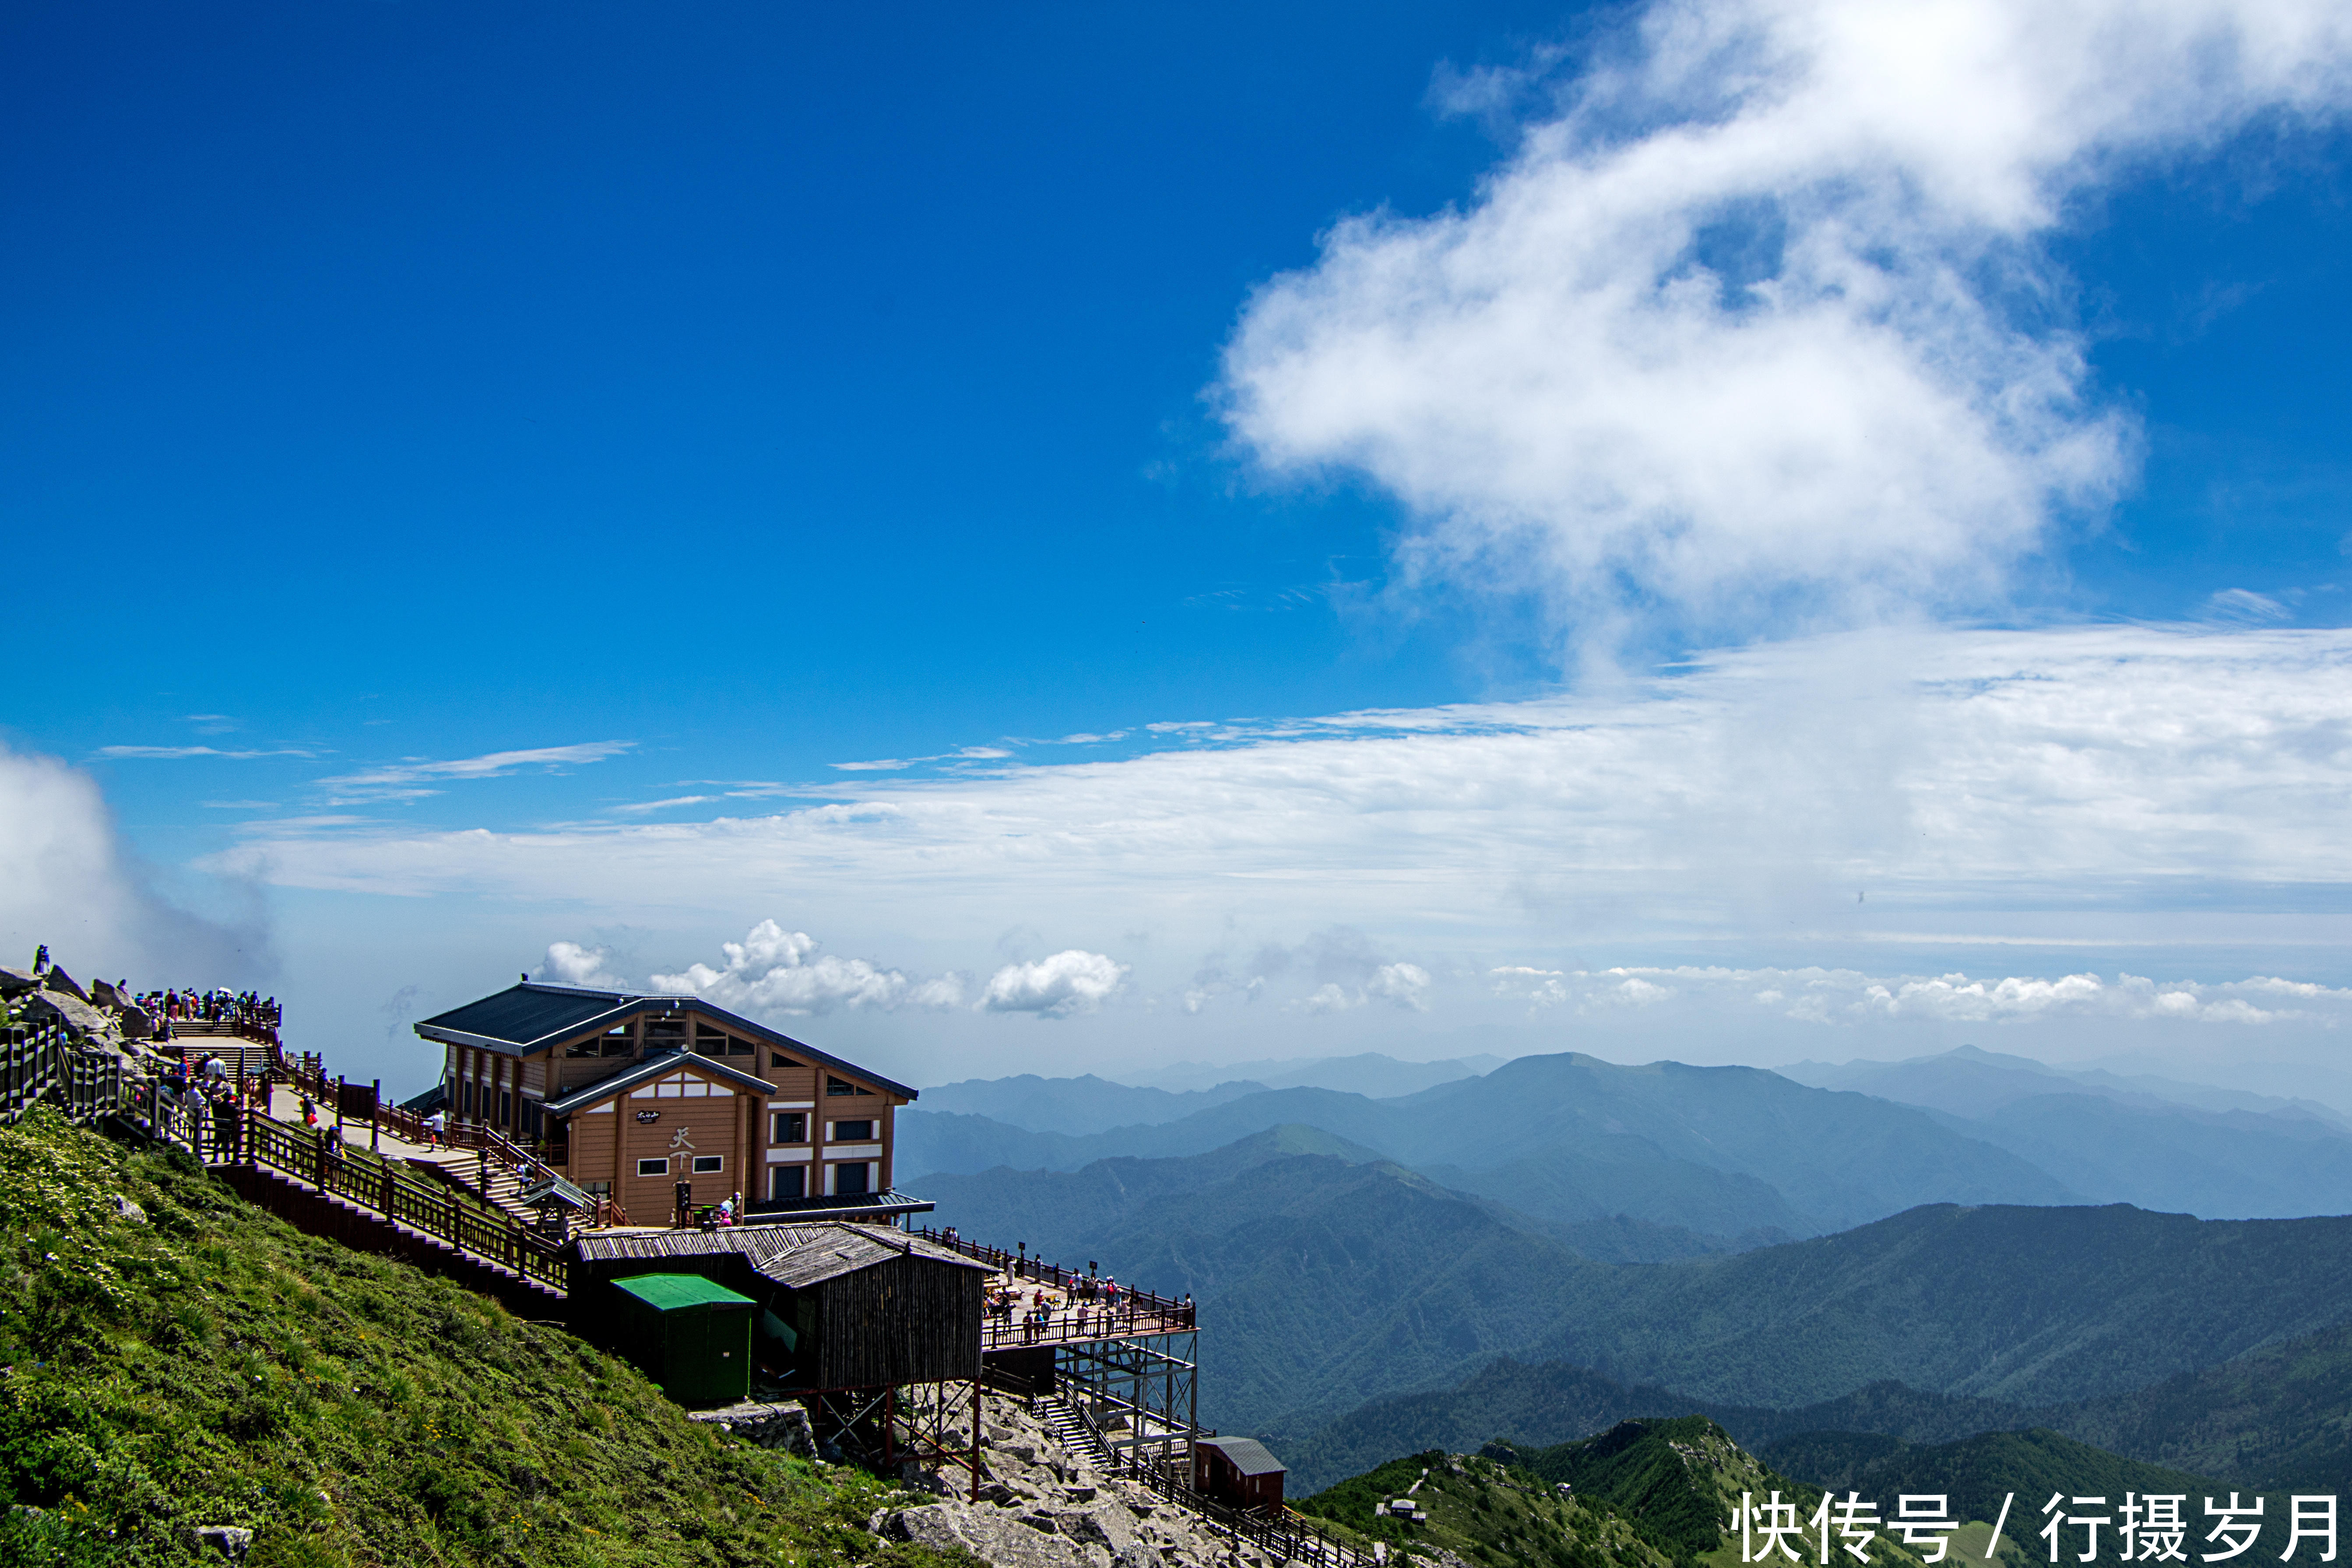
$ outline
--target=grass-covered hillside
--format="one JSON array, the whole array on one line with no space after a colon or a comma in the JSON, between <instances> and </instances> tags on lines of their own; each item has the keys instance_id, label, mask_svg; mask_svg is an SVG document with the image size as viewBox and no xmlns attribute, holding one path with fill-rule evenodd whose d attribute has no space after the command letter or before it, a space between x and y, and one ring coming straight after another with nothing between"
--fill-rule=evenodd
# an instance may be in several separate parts
<instances>
[{"instance_id":1,"label":"grass-covered hillside","mask_svg":"<svg viewBox=\"0 0 2352 1568\"><path fill-rule=\"evenodd\" d=\"M1430 1558L1449 1551L1480 1568L1735 1568L1741 1559L1737 1510L1744 1491L1761 1505L1775 1490L1806 1520L1822 1500L1821 1489L1784 1475L1740 1448L1721 1427L1703 1417L1622 1423L1603 1434L1551 1447L1521 1451L1493 1443L1475 1457L1433 1450L1386 1464L1308 1498L1298 1509L1400 1552ZM1883 1533L1866 1547L1874 1568L1921 1568L1920 1552ZM1968 1558L1981 1564L1990 1539L1990 1525L1978 1521L1955 1538ZM1429 1516L1421 1522L1400 1521L1381 1505L1408 1492ZM2025 1555L2013 1541L2003 1539L2003 1568L2025 1568ZM1895 1511L1891 1493L1883 1513Z\"/></svg>"},{"instance_id":2,"label":"grass-covered hillside","mask_svg":"<svg viewBox=\"0 0 2352 1568\"><path fill-rule=\"evenodd\" d=\"M196 1526L252 1526L251 1568L375 1564L774 1564L788 1568L933 1568L944 1560L912 1545L887 1546L859 1528L887 1489L868 1477L731 1444L688 1419L634 1369L556 1328L519 1321L495 1303L412 1268L305 1236L244 1202L182 1154L126 1149L39 1110L0 1135L0 1562L16 1564L196 1563Z\"/></svg>"},{"instance_id":3,"label":"grass-covered hillside","mask_svg":"<svg viewBox=\"0 0 2352 1568\"><path fill-rule=\"evenodd\" d=\"M1673 1559L1644 1540L1634 1521L1600 1499L1573 1499L1527 1473L1485 1458L1433 1450L1388 1463L1298 1502L1297 1510L1339 1527L1342 1535L1387 1543L1391 1552L1428 1556L1444 1550L1487 1568L1668 1568ZM1380 1511L1389 1500L1407 1497L1428 1516L1419 1523Z\"/></svg>"}]
</instances>

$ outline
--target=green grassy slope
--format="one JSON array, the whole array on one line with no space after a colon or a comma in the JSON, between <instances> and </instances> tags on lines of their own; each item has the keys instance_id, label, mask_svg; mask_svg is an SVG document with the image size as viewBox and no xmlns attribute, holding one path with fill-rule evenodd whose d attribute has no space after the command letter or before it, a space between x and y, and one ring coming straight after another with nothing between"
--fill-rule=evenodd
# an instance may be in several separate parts
<instances>
[{"instance_id":1,"label":"green grassy slope","mask_svg":"<svg viewBox=\"0 0 2352 1568\"><path fill-rule=\"evenodd\" d=\"M1644 1540L1634 1520L1601 1499L1571 1499L1525 1472L1490 1459L1431 1451L1390 1462L1298 1502L1297 1510L1339 1527L1341 1536L1388 1543L1391 1552L1425 1556L1442 1550L1491 1568L1668 1568L1673 1559ZM1411 1493L1428 1516L1424 1522L1410 1522L1377 1513L1383 1500Z\"/></svg>"},{"instance_id":2,"label":"green grassy slope","mask_svg":"<svg viewBox=\"0 0 2352 1568\"><path fill-rule=\"evenodd\" d=\"M1439 1448L1389 1462L1309 1497L1295 1506L1365 1539L1386 1542L1392 1551L1430 1556L1445 1550L1485 1568L1734 1568L1741 1553L1736 1512L1744 1491L1760 1503L1776 1491L1806 1520L1822 1500L1821 1489L1780 1472L1741 1449L1721 1427L1702 1417L1622 1423L1598 1436L1543 1448L1516 1451L1504 1443L1488 1444L1478 1456L1450 1455ZM1874 1568L1921 1568L1920 1553L1883 1534L1867 1547ZM1405 1522L1378 1511L1384 1500L1402 1495L1418 1482L1412 1499L1428 1511L1426 1522ZM1990 1528L1979 1523L1967 1534L1975 1563L1982 1564ZM2021 1548L2004 1539L2001 1568L2028 1568Z\"/></svg>"},{"instance_id":3,"label":"green grassy slope","mask_svg":"<svg viewBox=\"0 0 2352 1568\"><path fill-rule=\"evenodd\" d=\"M255 1527L251 1568L336 1568L347 1564L776 1564L794 1568L873 1563L939 1568L944 1560L908 1545L886 1547L858 1527L888 1490L869 1478L730 1444L687 1418L635 1370L559 1330L517 1320L498 1305L407 1266L304 1236L234 1195L183 1154L127 1151L39 1110L0 1135L0 1563L126 1565L197 1563L192 1529L211 1523Z\"/></svg>"}]
</instances>

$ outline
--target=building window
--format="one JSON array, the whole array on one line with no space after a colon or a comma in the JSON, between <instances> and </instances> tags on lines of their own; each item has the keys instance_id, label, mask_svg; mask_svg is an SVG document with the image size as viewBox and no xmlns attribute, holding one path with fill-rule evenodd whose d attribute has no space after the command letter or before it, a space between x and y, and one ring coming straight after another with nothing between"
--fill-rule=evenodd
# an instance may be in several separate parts
<instances>
[{"instance_id":1,"label":"building window","mask_svg":"<svg viewBox=\"0 0 2352 1568\"><path fill-rule=\"evenodd\" d=\"M806 1169L799 1165L786 1166L772 1168L769 1196L774 1200L797 1199L806 1196Z\"/></svg>"},{"instance_id":2,"label":"building window","mask_svg":"<svg viewBox=\"0 0 2352 1568\"><path fill-rule=\"evenodd\" d=\"M873 1141L876 1136L876 1122L870 1120L856 1121L842 1121L832 1122L828 1141L854 1142Z\"/></svg>"},{"instance_id":3,"label":"building window","mask_svg":"<svg viewBox=\"0 0 2352 1568\"><path fill-rule=\"evenodd\" d=\"M667 1157L655 1158L641 1158L636 1163L636 1174L641 1177L656 1177L667 1175L669 1168L669 1163Z\"/></svg>"},{"instance_id":4,"label":"building window","mask_svg":"<svg viewBox=\"0 0 2352 1568\"><path fill-rule=\"evenodd\" d=\"M595 1058L603 1054L602 1037L592 1036L565 1045L563 1055L568 1059Z\"/></svg>"},{"instance_id":5,"label":"building window","mask_svg":"<svg viewBox=\"0 0 2352 1568\"><path fill-rule=\"evenodd\" d=\"M835 1193L839 1195L856 1195L867 1194L870 1190L868 1164L864 1162L835 1166Z\"/></svg>"},{"instance_id":6,"label":"building window","mask_svg":"<svg viewBox=\"0 0 2352 1568\"><path fill-rule=\"evenodd\" d=\"M808 1142L808 1118L806 1113L794 1111L779 1111L772 1113L771 1142L780 1144L795 1144Z\"/></svg>"},{"instance_id":7,"label":"building window","mask_svg":"<svg viewBox=\"0 0 2352 1568\"><path fill-rule=\"evenodd\" d=\"M772 1071L780 1072L791 1071L799 1068L802 1065L780 1052L771 1054L770 1062Z\"/></svg>"},{"instance_id":8,"label":"building window","mask_svg":"<svg viewBox=\"0 0 2352 1568\"><path fill-rule=\"evenodd\" d=\"M460 1110L462 1114L470 1118L475 1112L475 1083L471 1080L462 1080L460 1086Z\"/></svg>"},{"instance_id":9,"label":"building window","mask_svg":"<svg viewBox=\"0 0 2352 1568\"><path fill-rule=\"evenodd\" d=\"M724 1167L724 1156L716 1154L706 1155L697 1154L692 1159L691 1171L696 1174L722 1173Z\"/></svg>"},{"instance_id":10,"label":"building window","mask_svg":"<svg viewBox=\"0 0 2352 1568\"><path fill-rule=\"evenodd\" d=\"M732 1037L710 1026L698 1026L695 1050L705 1057L751 1057L756 1054L754 1047L751 1041Z\"/></svg>"},{"instance_id":11,"label":"building window","mask_svg":"<svg viewBox=\"0 0 2352 1568\"><path fill-rule=\"evenodd\" d=\"M499 1089L498 1097L498 1124L503 1126L511 1125L512 1118L512 1095L510 1090Z\"/></svg>"},{"instance_id":12,"label":"building window","mask_svg":"<svg viewBox=\"0 0 2352 1568\"><path fill-rule=\"evenodd\" d=\"M632 1026L623 1025L606 1032L601 1040L601 1056L607 1058L624 1058L633 1055L635 1047Z\"/></svg>"},{"instance_id":13,"label":"building window","mask_svg":"<svg viewBox=\"0 0 2352 1568\"><path fill-rule=\"evenodd\" d=\"M582 1184L584 1191L594 1196L610 1196L613 1184L609 1181L590 1181Z\"/></svg>"},{"instance_id":14,"label":"building window","mask_svg":"<svg viewBox=\"0 0 2352 1568\"><path fill-rule=\"evenodd\" d=\"M826 1082L826 1094L831 1097L871 1095L873 1091L835 1077L828 1076Z\"/></svg>"},{"instance_id":15,"label":"building window","mask_svg":"<svg viewBox=\"0 0 2352 1568\"><path fill-rule=\"evenodd\" d=\"M648 1050L658 1048L667 1049L682 1048L688 1037L688 1021L683 1018L652 1018L646 1022L645 1032Z\"/></svg>"}]
</instances>

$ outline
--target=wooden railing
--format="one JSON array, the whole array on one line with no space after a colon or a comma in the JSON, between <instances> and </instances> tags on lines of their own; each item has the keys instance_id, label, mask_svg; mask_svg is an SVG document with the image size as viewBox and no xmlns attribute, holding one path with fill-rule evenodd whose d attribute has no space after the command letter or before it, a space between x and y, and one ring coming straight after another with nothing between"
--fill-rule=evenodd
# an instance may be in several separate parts
<instances>
[{"instance_id":1,"label":"wooden railing","mask_svg":"<svg viewBox=\"0 0 2352 1568\"><path fill-rule=\"evenodd\" d=\"M250 1110L246 1114L240 1152L246 1163L273 1168L507 1268L559 1292L569 1289L568 1268L552 1243L529 1231L503 1210L486 1208L360 1150L346 1148L325 1130L293 1128Z\"/></svg>"},{"instance_id":2,"label":"wooden railing","mask_svg":"<svg viewBox=\"0 0 2352 1568\"><path fill-rule=\"evenodd\" d=\"M1329 1568L1376 1568L1374 1556L1327 1533L1317 1522L1286 1508L1275 1515L1249 1512L1210 1498L1161 1466L1106 1442L1080 1415L1079 1425L1095 1450L1089 1457L1104 1471L1144 1486L1162 1500L1186 1509L1232 1538L1251 1542L1267 1552L1276 1563L1307 1563ZM1190 1435L1195 1438L1214 1436L1213 1429L1202 1429Z\"/></svg>"},{"instance_id":3,"label":"wooden railing","mask_svg":"<svg viewBox=\"0 0 2352 1568\"><path fill-rule=\"evenodd\" d=\"M925 1239L1002 1268L1015 1279L1033 1281L1067 1293L1072 1300L1042 1323L989 1314L984 1322L984 1351L1138 1335L1191 1331L1198 1326L1194 1305L1190 1299L1171 1300L1153 1292L1119 1285L1115 1299L1102 1295L1102 1282L1094 1277L1045 1263L1042 1259L970 1241L927 1226L912 1231Z\"/></svg>"},{"instance_id":4,"label":"wooden railing","mask_svg":"<svg viewBox=\"0 0 2352 1568\"><path fill-rule=\"evenodd\" d=\"M124 1092L121 1060L109 1052L77 1046L63 1026L51 1023L41 1025L9 1025L0 1029L0 1122L14 1124L35 1104L46 1099L57 1102L70 1120L84 1121L113 1110Z\"/></svg>"}]
</instances>

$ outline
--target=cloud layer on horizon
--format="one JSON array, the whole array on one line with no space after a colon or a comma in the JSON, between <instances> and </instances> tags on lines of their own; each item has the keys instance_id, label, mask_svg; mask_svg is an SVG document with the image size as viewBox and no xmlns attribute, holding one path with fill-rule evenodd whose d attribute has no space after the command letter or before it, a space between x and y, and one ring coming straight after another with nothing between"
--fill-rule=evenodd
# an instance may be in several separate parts
<instances>
[{"instance_id":1,"label":"cloud layer on horizon","mask_svg":"<svg viewBox=\"0 0 2352 1568\"><path fill-rule=\"evenodd\" d=\"M681 887L712 910L758 906L780 885L832 923L889 921L949 941L992 940L1011 922L1050 920L1079 945L1141 921L1208 932L1234 919L1261 931L1318 930L1336 908L1387 942L1443 931L1444 947L1506 957L1607 930L1635 944L1669 931L1731 938L1816 919L1866 889L1871 918L1895 924L1969 906L2158 909L2245 884L2352 887L2352 842L2339 829L2352 785L2352 631L2087 626L2058 631L1857 634L1734 651L1621 695L1351 715L1119 761L1005 767L992 775L870 783L856 796L762 816L494 831L399 831L362 823L276 832L212 858L214 868L288 887L411 896L453 893L570 901L613 911L677 906Z\"/></svg>"},{"instance_id":2,"label":"cloud layer on horizon","mask_svg":"<svg viewBox=\"0 0 2352 1568\"><path fill-rule=\"evenodd\" d=\"M1450 578L1574 604L1585 624L1662 609L1724 628L1990 600L2008 564L2041 542L2053 518L2112 499L2136 469L2134 424L2097 395L2044 239L2090 193L2177 153L2206 151L2265 115L2328 120L2352 103L2352 17L2325 0L1940 0L1892 9L1854 0L1657 0L1550 78L1565 50L1524 71L1487 71L1444 84L1456 107L1522 119L1517 149L1464 206L1417 219L1377 212L1336 224L1314 265L1261 288L1227 349L1220 393L1234 436L1276 475L1360 474L1404 501L1417 523L1401 547L1407 581Z\"/></svg>"},{"instance_id":3,"label":"cloud layer on horizon","mask_svg":"<svg viewBox=\"0 0 2352 1568\"><path fill-rule=\"evenodd\" d=\"M788 931L771 918L752 926L742 942L722 942L719 967L698 961L675 973L653 972L646 982L648 992L698 995L729 1009L764 1018L827 1015L838 1011L950 1010L964 1007L971 981L957 971L920 979L870 961L817 952L818 942L805 931ZM972 1010L1062 1018L1093 1010L1118 991L1130 967L1103 954L1068 949L1039 960L1005 963L979 986ZM594 989L626 991L634 987L611 969L611 951L559 940L548 945L540 978Z\"/></svg>"}]
</instances>

